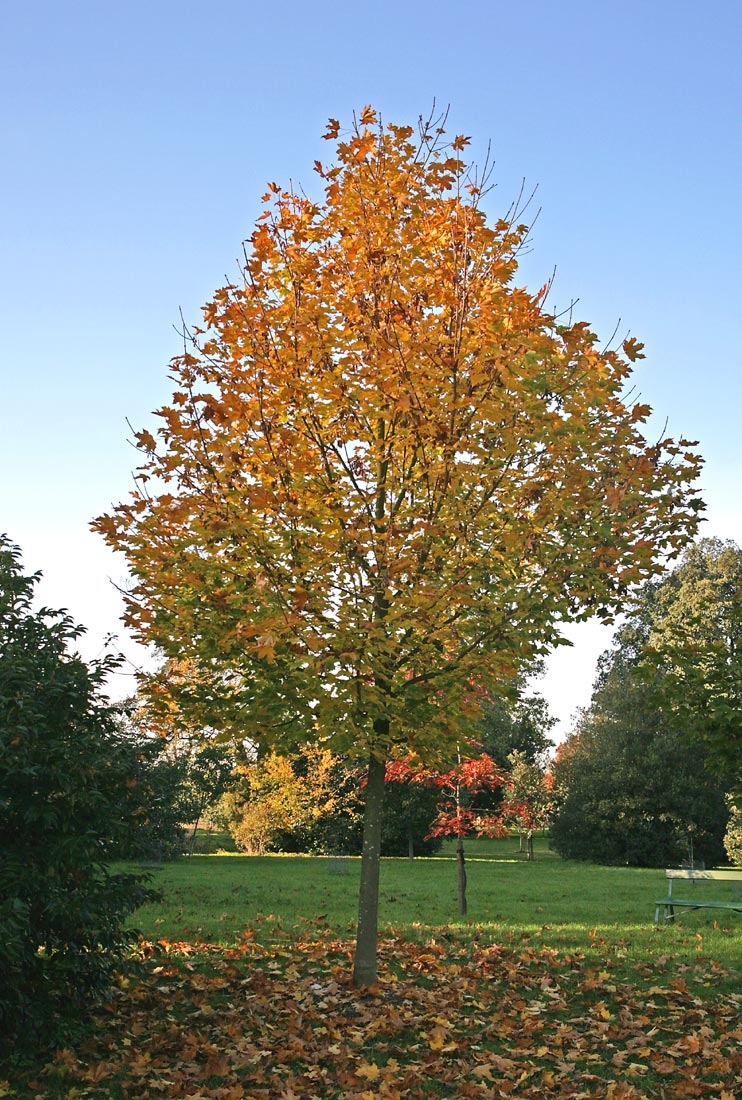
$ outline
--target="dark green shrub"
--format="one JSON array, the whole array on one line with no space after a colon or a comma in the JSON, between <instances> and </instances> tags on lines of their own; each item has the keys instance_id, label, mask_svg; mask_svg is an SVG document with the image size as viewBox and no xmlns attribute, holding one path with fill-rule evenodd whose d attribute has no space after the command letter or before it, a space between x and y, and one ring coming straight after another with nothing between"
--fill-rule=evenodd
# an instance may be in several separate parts
<instances>
[{"instance_id":1,"label":"dark green shrub","mask_svg":"<svg viewBox=\"0 0 742 1100\"><path fill-rule=\"evenodd\" d=\"M0 1053L48 1046L64 1038L84 1020L87 1008L104 994L133 935L124 928L128 915L152 894L140 876L109 873L107 862L132 831L129 794L131 751L117 728L115 711L103 696L101 687L113 663L108 659L88 665L69 649L81 632L65 613L31 609L37 576L23 576L18 549L0 536Z\"/></svg>"}]
</instances>

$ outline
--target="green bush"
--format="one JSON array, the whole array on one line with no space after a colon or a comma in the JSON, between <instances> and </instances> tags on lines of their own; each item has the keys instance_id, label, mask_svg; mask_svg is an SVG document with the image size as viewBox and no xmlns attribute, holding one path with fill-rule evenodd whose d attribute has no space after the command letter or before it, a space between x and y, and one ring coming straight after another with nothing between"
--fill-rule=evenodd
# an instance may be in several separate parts
<instances>
[{"instance_id":1,"label":"green bush","mask_svg":"<svg viewBox=\"0 0 742 1100\"><path fill-rule=\"evenodd\" d=\"M724 840L724 844L730 863L742 867L742 808L733 802L730 796L728 800L730 816Z\"/></svg>"},{"instance_id":2,"label":"green bush","mask_svg":"<svg viewBox=\"0 0 742 1100\"><path fill-rule=\"evenodd\" d=\"M115 711L102 695L103 681L114 665L110 659L88 665L69 649L81 632L66 614L45 609L33 613L31 604L38 575L27 577L21 571L19 550L0 536L0 1053L47 1046L66 1038L84 1019L87 1008L105 992L133 934L123 928L132 910L154 896L141 876L108 873L107 860L126 842L134 826L130 812L131 748L117 728Z\"/></svg>"}]
</instances>

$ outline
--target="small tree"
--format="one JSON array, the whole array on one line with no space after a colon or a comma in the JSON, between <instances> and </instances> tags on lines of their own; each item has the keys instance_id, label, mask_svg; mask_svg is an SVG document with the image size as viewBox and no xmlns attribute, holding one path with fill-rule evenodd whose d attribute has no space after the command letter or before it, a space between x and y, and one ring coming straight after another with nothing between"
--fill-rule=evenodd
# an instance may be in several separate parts
<instances>
[{"instance_id":1,"label":"small tree","mask_svg":"<svg viewBox=\"0 0 742 1100\"><path fill-rule=\"evenodd\" d=\"M535 830L545 829L549 826L554 809L553 776L545 771L541 764L527 761L525 753L516 751L509 754L509 782L505 790L503 813L504 820L514 823L522 839L525 834L527 856L529 860L533 860L533 834Z\"/></svg>"},{"instance_id":2,"label":"small tree","mask_svg":"<svg viewBox=\"0 0 742 1100\"><path fill-rule=\"evenodd\" d=\"M219 290L204 311L204 328L184 333L186 347L170 368L177 387L154 435L145 429L135 436L142 458L132 499L94 523L110 544L127 555L134 579L127 597L127 620L141 638L197 665L203 688L197 703L219 729L249 716L251 738L279 749L322 738L333 752L350 752L366 760L364 840L354 978L361 987L375 981L380 850L386 763L410 751L429 764L448 758L481 707L471 685L494 692L554 642L563 621L597 614L607 621L635 583L655 573L664 554L677 552L696 530L699 502L692 488L701 461L685 441L646 441L641 429L651 410L621 397L641 346L631 338L619 349L603 349L587 324L547 310L548 285L531 294L515 283L518 256L529 233L518 208L489 224L482 204L488 177L464 160L468 137L445 138L443 119L420 120L419 128L389 124L368 106L345 133L333 119L324 137L335 145L335 163L315 165L325 193L318 198L270 183L238 280Z\"/></svg>"},{"instance_id":3,"label":"small tree","mask_svg":"<svg viewBox=\"0 0 742 1100\"><path fill-rule=\"evenodd\" d=\"M282 847L281 838L311 830L311 825L319 819L330 815L335 808L335 796L332 783L333 758L328 751L316 746L307 746L303 753L292 756L269 752L252 763L237 767L238 784L223 803L222 815L226 817L229 830L239 847L251 854L261 854L269 848Z\"/></svg>"},{"instance_id":4,"label":"small tree","mask_svg":"<svg viewBox=\"0 0 742 1100\"><path fill-rule=\"evenodd\" d=\"M438 796L437 811L431 823L429 834L432 838L456 837L457 883L459 915L467 915L467 880L465 861L464 839L468 836L501 836L507 833L501 814L477 808L475 803L478 795L499 789L508 783L507 776L487 754L464 755L458 747L456 765L444 772L427 769L408 759L394 761L387 765L386 782L435 788Z\"/></svg>"},{"instance_id":5,"label":"small tree","mask_svg":"<svg viewBox=\"0 0 742 1100\"><path fill-rule=\"evenodd\" d=\"M55 1043L78 1024L91 1004L104 993L134 934L125 928L126 917L140 904L153 896L138 875L109 873L106 861L127 843L137 827L130 794L134 783L131 745L117 728L117 712L104 698L102 685L115 663L107 659L87 665L71 649L81 632L64 612L31 609L38 576L23 575L18 548L0 536L0 1052Z\"/></svg>"}]
</instances>

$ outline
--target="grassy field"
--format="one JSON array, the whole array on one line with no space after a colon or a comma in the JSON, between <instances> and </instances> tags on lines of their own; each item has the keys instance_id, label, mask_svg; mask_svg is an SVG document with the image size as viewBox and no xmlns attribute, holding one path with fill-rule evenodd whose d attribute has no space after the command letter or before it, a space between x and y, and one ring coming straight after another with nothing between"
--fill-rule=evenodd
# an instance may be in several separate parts
<instances>
[{"instance_id":1,"label":"grassy field","mask_svg":"<svg viewBox=\"0 0 742 1100\"><path fill-rule=\"evenodd\" d=\"M459 938L485 935L493 941L530 940L552 948L589 951L608 949L630 962L669 954L684 965L702 958L715 959L730 971L732 985L742 970L742 918L737 914L708 910L681 914L675 926L656 927L653 922L655 902L665 891L664 871L602 867L562 861L549 851L544 840L537 841L533 864L518 855L517 839L472 841L467 844L468 915L462 920L457 913L456 876L452 845L429 859L383 859L380 886L380 927L382 936L406 935L418 939L444 931ZM230 945L239 941L248 926L265 945L292 940L315 928L349 937L355 925L360 860L353 858L272 855L253 857L231 855L201 856L164 866L154 877L163 901L137 911L134 922L145 938Z\"/></svg>"},{"instance_id":2,"label":"grassy field","mask_svg":"<svg viewBox=\"0 0 742 1100\"><path fill-rule=\"evenodd\" d=\"M350 980L359 860L295 856L202 855L160 868L152 875L163 899L136 912L143 969L123 976L113 999L101 1008L87 1037L38 1065L0 1074L0 1097L16 1100L493 1100L510 1096L523 1100L674 1100L678 1097L742 1098L742 919L738 914L687 913L673 926L653 926L655 899L664 894L664 872L562 863L540 841L533 864L518 856L516 840L468 844L469 914L457 916L455 862L450 848L430 860L385 859L382 863L378 986L355 991Z\"/></svg>"}]
</instances>

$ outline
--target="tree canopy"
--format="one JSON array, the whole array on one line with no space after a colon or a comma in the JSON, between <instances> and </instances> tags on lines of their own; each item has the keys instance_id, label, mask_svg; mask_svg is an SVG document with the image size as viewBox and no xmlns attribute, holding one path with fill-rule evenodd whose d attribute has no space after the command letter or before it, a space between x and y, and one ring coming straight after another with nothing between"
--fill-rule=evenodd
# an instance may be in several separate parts
<instances>
[{"instance_id":1,"label":"tree canopy","mask_svg":"<svg viewBox=\"0 0 742 1100\"><path fill-rule=\"evenodd\" d=\"M238 279L218 290L172 366L173 401L158 412L159 428L135 435L142 459L132 497L94 523L110 545L126 553L134 579L127 600L127 623L171 657L193 657L208 687L212 724L242 721L269 744L324 738L335 751L352 750L368 757L366 868L377 866L385 761L410 750L429 763L449 756L480 701L556 640L562 620L598 615L608 620L633 584L653 575L663 554L675 554L695 530L700 503L692 486L701 462L686 440L647 441L641 431L650 409L621 396L641 347L634 339L606 350L586 323L547 308L548 285L534 294L515 284L518 256L529 234L518 208L489 224L484 206L487 178L465 159L468 137L446 138L442 119L421 120L418 128L386 123L368 106L346 131L332 119L324 136L336 149L332 164L314 163L325 193L319 198L271 182ZM361 912L375 928L374 886L362 876ZM369 962L355 969L359 983L376 976Z\"/></svg>"},{"instance_id":2,"label":"tree canopy","mask_svg":"<svg viewBox=\"0 0 742 1100\"><path fill-rule=\"evenodd\" d=\"M656 703L656 695L638 671L638 658L631 653L631 642L624 650L619 639L617 649L604 655L590 706L582 713L571 736L558 749L554 772L558 808L550 829L552 844L562 857L599 863L638 866L678 866L682 861L701 860L711 867L724 860L723 838L728 815L722 782L704 767L706 756L703 750L689 745Z\"/></svg>"},{"instance_id":3,"label":"tree canopy","mask_svg":"<svg viewBox=\"0 0 742 1100\"><path fill-rule=\"evenodd\" d=\"M551 831L556 847L564 854L603 861L671 865L694 854L710 865L724 860L723 839L728 812L723 793L741 787L740 715L742 674L740 665L742 552L734 543L703 537L686 549L674 569L640 587L611 648L602 656L591 704L581 716L574 735L561 750L556 770L564 799Z\"/></svg>"},{"instance_id":4,"label":"tree canopy","mask_svg":"<svg viewBox=\"0 0 742 1100\"><path fill-rule=\"evenodd\" d=\"M742 804L742 551L734 542L702 538L686 550L678 566L661 583L648 587L638 613L643 613L647 626L643 661L660 689L659 702L672 716L675 724L691 742L700 746L709 763L734 787L737 800Z\"/></svg>"}]
</instances>

